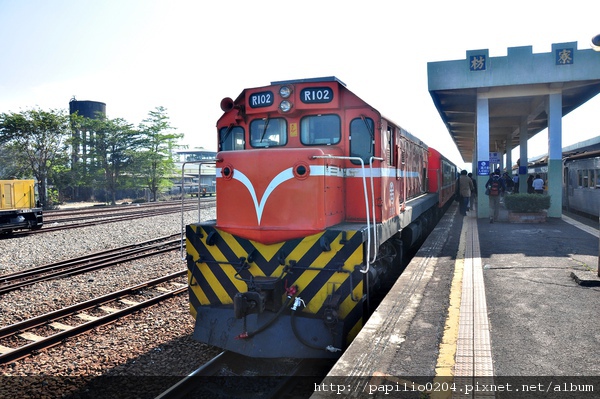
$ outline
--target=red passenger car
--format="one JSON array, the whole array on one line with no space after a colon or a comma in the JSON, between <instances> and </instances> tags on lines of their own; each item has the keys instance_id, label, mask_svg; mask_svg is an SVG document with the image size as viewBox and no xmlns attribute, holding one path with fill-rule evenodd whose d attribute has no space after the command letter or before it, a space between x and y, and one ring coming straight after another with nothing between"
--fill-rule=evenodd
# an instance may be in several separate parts
<instances>
[{"instance_id":1,"label":"red passenger car","mask_svg":"<svg viewBox=\"0 0 600 399\"><path fill-rule=\"evenodd\" d=\"M457 174L457 166L445 157L438 151L429 147L428 185L428 190L431 194L437 192L439 195L439 202L438 206L441 208L445 207L454 197L456 188Z\"/></svg>"}]
</instances>

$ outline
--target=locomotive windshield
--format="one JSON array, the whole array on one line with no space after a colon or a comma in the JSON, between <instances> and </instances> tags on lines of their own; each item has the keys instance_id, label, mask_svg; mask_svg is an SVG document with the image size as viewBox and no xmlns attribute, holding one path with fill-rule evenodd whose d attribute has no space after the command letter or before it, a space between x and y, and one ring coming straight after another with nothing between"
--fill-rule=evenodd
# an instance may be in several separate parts
<instances>
[{"instance_id":1,"label":"locomotive windshield","mask_svg":"<svg viewBox=\"0 0 600 399\"><path fill-rule=\"evenodd\" d=\"M230 125L230 126L225 128L221 128L219 132L219 150L222 151L240 150L244 149L244 129L239 126Z\"/></svg>"},{"instance_id":2,"label":"locomotive windshield","mask_svg":"<svg viewBox=\"0 0 600 399\"><path fill-rule=\"evenodd\" d=\"M285 118L267 118L263 119L255 119L250 124L250 143L252 147L263 147L282 146L287 144L287 124Z\"/></svg>"},{"instance_id":3,"label":"locomotive windshield","mask_svg":"<svg viewBox=\"0 0 600 399\"><path fill-rule=\"evenodd\" d=\"M340 117L337 115L315 115L302 118L300 127L301 135L301 142L306 145L330 145L339 143L341 138L341 126Z\"/></svg>"}]
</instances>

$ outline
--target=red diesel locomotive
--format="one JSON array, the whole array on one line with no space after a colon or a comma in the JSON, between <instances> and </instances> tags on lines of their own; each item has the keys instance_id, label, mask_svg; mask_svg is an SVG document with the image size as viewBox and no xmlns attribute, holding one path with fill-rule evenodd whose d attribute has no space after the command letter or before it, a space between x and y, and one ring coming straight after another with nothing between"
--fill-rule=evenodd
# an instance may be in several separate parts
<instances>
[{"instance_id":1,"label":"red diesel locomotive","mask_svg":"<svg viewBox=\"0 0 600 399\"><path fill-rule=\"evenodd\" d=\"M248 356L273 358L281 357L331 358L339 356L361 329L372 309L371 299L385 283L401 273L403 253L420 242L435 225L451 201L456 177L456 167L439 153L382 115L334 77L275 82L268 86L246 89L234 100L227 98L220 103L224 113L217 123L219 152L216 157L216 220L194 223L186 227L186 244L190 303L190 310L195 319L194 339Z\"/></svg>"}]
</instances>

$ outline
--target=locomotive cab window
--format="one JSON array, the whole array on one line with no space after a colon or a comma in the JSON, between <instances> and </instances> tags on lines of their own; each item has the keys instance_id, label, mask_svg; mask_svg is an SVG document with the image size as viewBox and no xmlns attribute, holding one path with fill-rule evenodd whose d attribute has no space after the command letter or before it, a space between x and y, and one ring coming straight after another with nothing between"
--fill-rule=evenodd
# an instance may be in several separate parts
<instances>
[{"instance_id":1,"label":"locomotive cab window","mask_svg":"<svg viewBox=\"0 0 600 399\"><path fill-rule=\"evenodd\" d=\"M300 135L302 144L309 145L330 145L339 143L341 138L341 123L338 115L315 115L302 118L300 125Z\"/></svg>"},{"instance_id":2,"label":"locomotive cab window","mask_svg":"<svg viewBox=\"0 0 600 399\"><path fill-rule=\"evenodd\" d=\"M219 129L219 150L221 151L244 150L244 131L243 127L230 125L230 126L223 128Z\"/></svg>"},{"instance_id":3,"label":"locomotive cab window","mask_svg":"<svg viewBox=\"0 0 600 399\"><path fill-rule=\"evenodd\" d=\"M283 146L287 144L287 124L285 118L264 118L262 119L255 119L250 124L250 143L252 147L261 148L279 146Z\"/></svg>"},{"instance_id":4,"label":"locomotive cab window","mask_svg":"<svg viewBox=\"0 0 600 399\"><path fill-rule=\"evenodd\" d=\"M353 120L350 125L350 155L353 157L360 157L367 166L370 159L374 154L374 121L370 118L361 117ZM358 161L353 160L352 163L359 164Z\"/></svg>"}]
</instances>

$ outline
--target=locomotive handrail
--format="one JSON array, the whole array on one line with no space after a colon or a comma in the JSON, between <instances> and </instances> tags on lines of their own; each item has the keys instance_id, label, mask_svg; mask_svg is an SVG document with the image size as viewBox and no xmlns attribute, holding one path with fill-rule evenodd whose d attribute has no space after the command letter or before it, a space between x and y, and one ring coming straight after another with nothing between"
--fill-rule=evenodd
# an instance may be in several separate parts
<instances>
[{"instance_id":1,"label":"locomotive handrail","mask_svg":"<svg viewBox=\"0 0 600 399\"><path fill-rule=\"evenodd\" d=\"M370 157L369 164L371 169L370 178L371 186L372 202L373 222L374 230L373 228L374 240L374 248L373 259L368 262L374 263L376 259L377 255L377 250L379 246L378 243L377 229L375 225L376 218L375 207L374 180L372 170L374 160L382 161L385 159L378 157L374 157Z\"/></svg>"},{"instance_id":2,"label":"locomotive handrail","mask_svg":"<svg viewBox=\"0 0 600 399\"><path fill-rule=\"evenodd\" d=\"M363 185L365 204L367 231L367 252L365 269L360 269L361 273L365 274L369 272L371 260L370 250L371 248L371 227L370 216L369 203L365 173L365 165L363 159L359 157L336 156L328 155L319 156L315 155L311 159L334 159L359 161L361 165ZM374 235L376 238L375 215L374 195L373 182L373 173L371 173L371 185L373 209L373 225ZM373 160L384 160L381 158L375 157L371 157L369 166L370 166L372 172ZM374 260L376 259L377 249L378 248L374 247Z\"/></svg>"},{"instance_id":3,"label":"locomotive handrail","mask_svg":"<svg viewBox=\"0 0 600 399\"><path fill-rule=\"evenodd\" d=\"M217 159L213 157L213 159L198 161L187 161L182 164L181 185L181 236L180 255L182 260L187 259L184 255L184 233L185 229L184 216L185 186L184 171L187 164L199 164L198 177L198 222L202 221L201 220L200 192L201 188L200 179L203 164L212 164L216 165Z\"/></svg>"}]
</instances>

